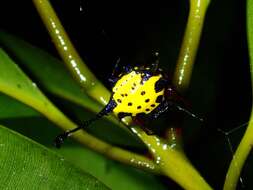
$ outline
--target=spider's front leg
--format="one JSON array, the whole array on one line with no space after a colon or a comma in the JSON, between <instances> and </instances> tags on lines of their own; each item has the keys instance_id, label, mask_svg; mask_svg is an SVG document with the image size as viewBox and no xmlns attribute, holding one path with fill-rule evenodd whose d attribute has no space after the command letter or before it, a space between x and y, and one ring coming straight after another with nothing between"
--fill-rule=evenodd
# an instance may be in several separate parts
<instances>
[{"instance_id":1,"label":"spider's front leg","mask_svg":"<svg viewBox=\"0 0 253 190\"><path fill-rule=\"evenodd\" d=\"M106 115L107 115L112 112L115 107L117 106L116 102L112 99L111 98L109 102L97 115L96 113L95 117L88 120L83 123L82 125L75 128L71 130L65 132L57 136L54 141L54 145L58 148L64 143L65 139L66 139L72 135L75 132L85 128L92 124L94 122Z\"/></svg>"}]
</instances>

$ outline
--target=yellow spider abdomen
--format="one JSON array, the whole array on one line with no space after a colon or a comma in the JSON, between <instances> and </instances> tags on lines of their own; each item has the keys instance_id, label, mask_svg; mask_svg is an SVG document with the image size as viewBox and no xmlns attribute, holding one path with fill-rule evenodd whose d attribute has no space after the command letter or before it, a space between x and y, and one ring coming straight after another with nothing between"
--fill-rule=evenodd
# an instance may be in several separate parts
<instances>
[{"instance_id":1,"label":"yellow spider abdomen","mask_svg":"<svg viewBox=\"0 0 253 190\"><path fill-rule=\"evenodd\" d=\"M143 73L139 73L135 71L134 71L122 76L117 82L113 88L113 96L112 96L114 100L117 104L113 111L117 114L121 112L128 113L135 117L139 113L143 113L148 114L153 110L159 105L164 94L164 89L156 93L155 86L156 82L161 78L163 78L161 74L155 76L151 76L146 80L142 82Z\"/></svg>"}]
</instances>

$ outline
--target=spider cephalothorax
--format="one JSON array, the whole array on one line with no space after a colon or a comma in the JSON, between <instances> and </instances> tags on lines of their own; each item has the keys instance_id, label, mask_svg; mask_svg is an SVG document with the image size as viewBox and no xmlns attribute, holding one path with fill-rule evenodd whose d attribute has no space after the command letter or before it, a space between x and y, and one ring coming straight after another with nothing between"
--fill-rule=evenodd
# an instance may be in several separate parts
<instances>
[{"instance_id":1,"label":"spider cephalothorax","mask_svg":"<svg viewBox=\"0 0 253 190\"><path fill-rule=\"evenodd\" d=\"M117 115L120 120L125 117L129 116L135 119L140 115L150 115L151 118L156 118L166 111L172 106L176 107L178 110L187 112L194 117L197 117L183 108L173 101L172 94L176 94L172 87L171 87L167 78L160 68L158 68L158 61L156 60L148 66L135 67L133 68L126 66L119 68L117 63L114 70L109 80L112 84L112 94L110 99L107 105L93 118L87 121L81 126L74 129L66 132L58 136L55 141L56 146L59 147L68 136L76 131L85 127L89 125L93 122L106 115L113 112Z\"/></svg>"}]
</instances>

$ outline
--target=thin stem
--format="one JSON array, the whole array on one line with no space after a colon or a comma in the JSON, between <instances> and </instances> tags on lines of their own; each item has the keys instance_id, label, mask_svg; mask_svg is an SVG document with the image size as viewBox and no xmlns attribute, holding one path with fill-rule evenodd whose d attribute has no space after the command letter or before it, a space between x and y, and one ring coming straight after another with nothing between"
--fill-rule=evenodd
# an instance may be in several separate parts
<instances>
[{"instance_id":1,"label":"thin stem","mask_svg":"<svg viewBox=\"0 0 253 190\"><path fill-rule=\"evenodd\" d=\"M236 189L237 184L240 176L241 171L246 160L252 148L253 142L253 109L252 111L251 118L248 125L247 129L235 153L229 167L226 177L224 187L223 189L226 190L231 190Z\"/></svg>"},{"instance_id":2,"label":"thin stem","mask_svg":"<svg viewBox=\"0 0 253 190\"><path fill-rule=\"evenodd\" d=\"M41 18L49 33L58 52L63 60L64 63L67 67L73 77L82 88L86 94L87 94L102 105L106 105L107 104L111 94L99 81L89 69L83 61L79 55L67 34L49 1L47 0L32 0ZM120 127L128 133L129 133L129 130L126 130L126 128L119 124L117 125Z\"/></svg>"},{"instance_id":3,"label":"thin stem","mask_svg":"<svg viewBox=\"0 0 253 190\"><path fill-rule=\"evenodd\" d=\"M89 95L101 104L106 105L110 97L110 93L96 78L93 74L88 68L83 61L77 52L70 40L62 25L50 3L48 0L33 0L33 2L53 41L61 57L74 78L81 86L85 91Z\"/></svg>"},{"instance_id":4,"label":"thin stem","mask_svg":"<svg viewBox=\"0 0 253 190\"><path fill-rule=\"evenodd\" d=\"M252 104L252 108L250 120L246 131L234 155L229 167L226 177L224 185L224 190L232 190L236 189L236 186L240 177L240 174L244 164L252 148L253 142L253 106ZM247 0L247 30L248 44L250 60L250 70L251 74L252 94L253 92L253 7L252 5L253 1L251 0Z\"/></svg>"},{"instance_id":5,"label":"thin stem","mask_svg":"<svg viewBox=\"0 0 253 190\"><path fill-rule=\"evenodd\" d=\"M190 80L197 52L202 30L205 16L210 0L190 0L190 9L186 28L176 67L173 79L173 83L177 90L183 93L189 86ZM162 164L161 168L165 173L180 184L183 188L188 189L212 189L205 181L197 171L190 163L186 158L184 154L180 149L176 151L170 148L164 153L164 147L166 147L166 144L160 145L160 141L157 145L153 144L152 146L158 146L157 148L153 148L157 151L156 155L160 156L155 160L160 159ZM169 161L166 160L166 157L171 160ZM175 133L175 130L173 130L173 134ZM177 135L176 138L180 138Z\"/></svg>"},{"instance_id":6,"label":"thin stem","mask_svg":"<svg viewBox=\"0 0 253 190\"><path fill-rule=\"evenodd\" d=\"M174 86L179 92L182 92L186 91L189 85L192 72L197 52L200 39L204 21L205 16L207 8L210 2L210 0L190 0L190 9L187 23L182 44L181 47L172 82ZM178 135L175 131L168 129L170 130L169 132L174 134L176 138L180 139L180 135ZM175 126L169 126L172 128ZM180 147L180 144L177 146Z\"/></svg>"},{"instance_id":7,"label":"thin stem","mask_svg":"<svg viewBox=\"0 0 253 190\"><path fill-rule=\"evenodd\" d=\"M74 132L73 136L76 140L87 147L104 155L114 160L116 160L122 163L124 163L140 169L148 171L153 173L160 174L161 174L161 171L158 165L157 165L151 160L141 155L128 151L125 150L111 145L94 137L83 131L80 131L75 133Z\"/></svg>"},{"instance_id":8,"label":"thin stem","mask_svg":"<svg viewBox=\"0 0 253 190\"><path fill-rule=\"evenodd\" d=\"M205 181L198 172L191 164L182 152L177 150L174 146L174 143L170 144L166 142L159 137L152 135L148 135L144 132L138 127L137 126L130 128L136 135L142 139L144 143L148 146L151 152L155 159L155 161L160 167L163 173L178 183L182 188L189 190L210 190L212 189Z\"/></svg>"},{"instance_id":9,"label":"thin stem","mask_svg":"<svg viewBox=\"0 0 253 190\"><path fill-rule=\"evenodd\" d=\"M209 4L210 0L190 0L190 8L188 20L181 48L174 75L173 82L174 86L180 91L185 91L188 87L189 85L195 59L198 48L199 43L203 26L205 16L207 8Z\"/></svg>"},{"instance_id":10,"label":"thin stem","mask_svg":"<svg viewBox=\"0 0 253 190\"><path fill-rule=\"evenodd\" d=\"M185 31L184 36L179 55L174 74L172 84L173 82L174 87L180 92L182 92L186 91L189 86L191 76L197 52L200 39L204 21L206 12L209 4L211 0L190 0L190 7L188 19ZM176 138L180 138L180 135L175 134ZM170 126L173 127L175 126Z\"/></svg>"},{"instance_id":11,"label":"thin stem","mask_svg":"<svg viewBox=\"0 0 253 190\"><path fill-rule=\"evenodd\" d=\"M182 92L186 91L189 86L191 75L193 68L195 59L197 52L200 39L204 21L206 12L209 4L211 0L190 0L190 7L188 19L181 48L176 66L174 75L173 80L172 82L174 86L178 91ZM173 130L169 129L166 133L173 134L178 142L180 142L180 138L181 134L177 134L175 129ZM171 124L170 128L179 127L177 126L173 126L176 124ZM178 148L182 145L179 143ZM176 125L178 124L177 122Z\"/></svg>"}]
</instances>

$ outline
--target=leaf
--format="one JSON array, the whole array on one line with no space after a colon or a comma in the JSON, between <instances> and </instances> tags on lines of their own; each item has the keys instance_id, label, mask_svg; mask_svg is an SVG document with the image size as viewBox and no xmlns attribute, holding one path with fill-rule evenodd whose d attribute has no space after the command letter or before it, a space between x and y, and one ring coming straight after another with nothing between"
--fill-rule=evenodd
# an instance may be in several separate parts
<instances>
[{"instance_id":1,"label":"leaf","mask_svg":"<svg viewBox=\"0 0 253 190\"><path fill-rule=\"evenodd\" d=\"M78 85L71 77L68 71L64 68L63 63L46 52L27 43L22 40L15 37L5 32L0 31L0 43L10 52L14 55L18 62L22 64L25 68L29 70L34 78L50 92L59 96L65 98L85 107L97 113L102 107L97 104L84 93L82 91Z\"/></svg>"},{"instance_id":2,"label":"leaf","mask_svg":"<svg viewBox=\"0 0 253 190\"><path fill-rule=\"evenodd\" d=\"M88 171L107 186L112 189L129 190L129 189L134 190L164 190L168 188L158 180L159 179L153 175L148 173L119 163L112 160L110 160L99 154L86 148L84 149L80 146L74 146L70 144L68 146L64 146L62 149L56 150L69 160L81 167L83 170Z\"/></svg>"},{"instance_id":3,"label":"leaf","mask_svg":"<svg viewBox=\"0 0 253 190\"><path fill-rule=\"evenodd\" d=\"M47 97L43 95L43 94L39 89L36 84L31 81L19 68L8 56L1 48L0 50L0 69L1 73L0 78L0 92L4 93L28 105L32 107L44 115L50 120L56 124L60 126L66 127L66 129L75 127L75 124L71 121L58 109L53 105Z\"/></svg>"},{"instance_id":4,"label":"leaf","mask_svg":"<svg viewBox=\"0 0 253 190\"><path fill-rule=\"evenodd\" d=\"M103 190L108 188L92 176L75 167L67 161L46 148L27 138L0 125L0 166L1 170L0 177L1 178L0 189L73 189L84 189Z\"/></svg>"},{"instance_id":5,"label":"leaf","mask_svg":"<svg viewBox=\"0 0 253 190\"><path fill-rule=\"evenodd\" d=\"M82 91L77 83L73 80L68 72L63 65L63 63L46 52L40 49L29 44L24 41L5 32L0 31L0 43L14 56L16 61L27 70L28 70L31 76L35 79L39 86L41 86L46 90L51 93L57 96L82 106L82 107L96 113L103 108L90 98ZM104 140L118 144L137 147L144 147L138 138L134 137L123 125L123 130L117 126L121 123L113 117L106 117L111 121L113 121L114 125L110 123L103 121L105 124L102 125L102 132L101 131L101 125L96 124L88 131L92 134ZM81 116L78 118L88 119L88 117L85 117L84 112L77 108L72 106L67 108L70 113L76 112L76 109L80 110L78 115ZM93 115L88 114L89 117Z\"/></svg>"},{"instance_id":6,"label":"leaf","mask_svg":"<svg viewBox=\"0 0 253 190\"><path fill-rule=\"evenodd\" d=\"M108 187L112 189L133 190L150 190L154 189L159 190L165 190L166 188L159 180L159 179L152 174L147 173L142 171L111 160L87 148L82 147L75 143L70 139L65 142L64 146L60 149L55 149L52 145L52 141L57 134L61 131L53 125L53 124L43 117L42 117L36 112L33 113L28 110L26 112L26 105L22 104L11 98L7 96L3 95L0 98L0 115L8 105L12 105L12 111L7 111L4 118L0 119L0 123L28 137L41 144L45 145L50 148L54 151L56 151L75 165L85 171L87 171ZM20 112L25 113L20 116ZM15 110L20 110L16 113ZM127 186L123 184L128 184Z\"/></svg>"},{"instance_id":7,"label":"leaf","mask_svg":"<svg viewBox=\"0 0 253 190\"><path fill-rule=\"evenodd\" d=\"M26 106L22 103L18 101L12 100L11 98L4 94L0 93L0 120L5 119L17 118L24 117L29 117L40 116L40 114L30 107Z\"/></svg>"}]
</instances>

